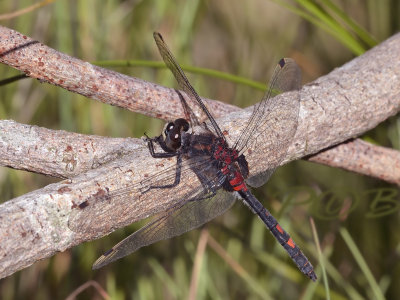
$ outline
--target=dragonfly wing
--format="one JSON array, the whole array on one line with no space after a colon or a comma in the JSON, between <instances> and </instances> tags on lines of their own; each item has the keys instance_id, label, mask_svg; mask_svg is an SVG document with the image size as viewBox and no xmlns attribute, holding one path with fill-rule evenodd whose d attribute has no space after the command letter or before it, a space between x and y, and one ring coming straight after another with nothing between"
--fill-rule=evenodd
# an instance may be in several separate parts
<instances>
[{"instance_id":1,"label":"dragonfly wing","mask_svg":"<svg viewBox=\"0 0 400 300\"><path fill-rule=\"evenodd\" d=\"M186 100L183 96L179 90L175 90L178 95L179 98L184 111L185 119L189 121L191 129L192 128L201 125L198 119L193 111L188 104Z\"/></svg>"},{"instance_id":2,"label":"dragonfly wing","mask_svg":"<svg viewBox=\"0 0 400 300\"><path fill-rule=\"evenodd\" d=\"M157 219L132 234L117 244L111 249L101 256L93 265L93 269L98 269L109 263L119 259L128 255L142 247L155 243L155 242L177 236L196 228L202 225L225 212L233 205L235 198L232 193L228 193L221 189L215 196L201 193L194 198L178 203L170 208Z\"/></svg>"},{"instance_id":3,"label":"dragonfly wing","mask_svg":"<svg viewBox=\"0 0 400 300\"><path fill-rule=\"evenodd\" d=\"M160 33L154 32L153 36L163 60L167 66L172 72L180 87L190 98L193 101L200 107L202 112L210 122L215 134L219 137L225 140L225 136L223 135L221 130L215 120L210 113L202 100L193 87L190 83L180 66L164 41Z\"/></svg>"},{"instance_id":4,"label":"dragonfly wing","mask_svg":"<svg viewBox=\"0 0 400 300\"><path fill-rule=\"evenodd\" d=\"M248 185L252 187L257 188L263 186L269 179L274 172L275 171L275 167L274 169L269 169L264 172L262 172L245 180Z\"/></svg>"},{"instance_id":5,"label":"dragonfly wing","mask_svg":"<svg viewBox=\"0 0 400 300\"><path fill-rule=\"evenodd\" d=\"M301 70L293 59L285 58L280 61L275 70L269 85L269 88L265 94L261 102L254 106L254 110L245 129L235 144L236 149L243 153L246 149L250 149L254 152L258 151L262 151L263 155L263 159L267 161L269 168L264 172L258 174L248 180L249 184L256 187L264 184L286 156L288 148L292 141L297 128L300 103L300 95L298 91L301 86ZM270 98L287 91L295 91L293 97L289 97Z\"/></svg>"}]
</instances>

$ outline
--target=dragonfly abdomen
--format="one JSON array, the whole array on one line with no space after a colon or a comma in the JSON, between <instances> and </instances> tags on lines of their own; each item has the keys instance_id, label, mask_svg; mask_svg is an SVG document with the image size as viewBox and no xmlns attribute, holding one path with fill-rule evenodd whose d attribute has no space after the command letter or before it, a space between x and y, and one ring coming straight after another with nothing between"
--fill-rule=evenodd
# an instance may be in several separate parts
<instances>
[{"instance_id":1,"label":"dragonfly abdomen","mask_svg":"<svg viewBox=\"0 0 400 300\"><path fill-rule=\"evenodd\" d=\"M316 281L317 277L314 271L313 267L307 258L300 249L295 243L288 233L281 227L277 221L265 207L248 191L242 191L239 191L239 193L247 204L251 207L254 213L257 214L266 226L274 236L287 252L292 259L303 274L307 275L311 280Z\"/></svg>"}]
</instances>

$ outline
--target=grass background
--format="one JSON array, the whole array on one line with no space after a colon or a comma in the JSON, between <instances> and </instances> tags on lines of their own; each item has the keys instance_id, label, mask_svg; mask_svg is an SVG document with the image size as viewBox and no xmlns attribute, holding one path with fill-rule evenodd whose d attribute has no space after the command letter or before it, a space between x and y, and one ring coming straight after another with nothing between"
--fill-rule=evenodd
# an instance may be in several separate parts
<instances>
[{"instance_id":1,"label":"grass background","mask_svg":"<svg viewBox=\"0 0 400 300\"><path fill-rule=\"evenodd\" d=\"M303 70L303 82L307 83L350 60L400 30L400 4L394 0L308 1L229 0L213 1L167 1L163 0L133 1L58 0L51 4L13 18L0 20L0 24L32 37L58 50L87 61L116 61L122 64L128 60L161 60L151 35L154 30L160 31L180 63L217 70L261 82L267 82L277 61L282 57L294 57ZM265 187L258 189L255 194L291 234L317 268L318 275L322 280L321 269L307 216L313 216L321 245L329 284L320 281L315 285L301 274L258 219L239 203L223 216L209 223L205 229L237 264L233 263L209 243L202 254L195 296L199 299L395 299L400 293L400 266L399 199L397 186L344 171L302 161L298 161L280 168ZM108 237L67 250L0 281L0 299L63 299L88 280L96 280L113 299L187 299L201 230L195 230L177 238L157 243L96 272L90 270L95 258L127 235L140 227L141 223L119 230ZM159 135L163 122L94 101L53 86L29 78L0 87L0 118L61 130L116 137L141 137L145 131L150 135ZM201 74L188 75L200 95L225 101L243 107L253 104L261 99L263 91L242 83L235 83ZM0 201L5 201L56 181L39 175L0 167ZM400 122L396 116L364 135L365 139L381 145L399 149ZM168 86L176 86L169 71L145 67L113 67L116 71ZM32 0L0 1L0 14L10 13L32 5ZM386 194L396 193L386 205L373 206L377 188L387 188ZM77 299L101 299L98 289L89 287ZM16 70L0 65L0 80L19 74ZM379 216L370 214L374 208L388 213ZM349 203L353 205L350 211L339 213Z\"/></svg>"}]
</instances>

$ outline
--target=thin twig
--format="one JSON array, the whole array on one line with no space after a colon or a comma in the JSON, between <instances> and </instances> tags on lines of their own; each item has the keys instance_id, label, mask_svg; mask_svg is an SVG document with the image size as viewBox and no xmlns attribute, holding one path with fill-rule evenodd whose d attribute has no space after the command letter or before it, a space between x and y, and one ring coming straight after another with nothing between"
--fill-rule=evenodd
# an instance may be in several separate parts
<instances>
[{"instance_id":1,"label":"thin twig","mask_svg":"<svg viewBox=\"0 0 400 300\"><path fill-rule=\"evenodd\" d=\"M34 10L50 4L56 0L42 0L42 1L31 5L31 6L25 8L11 13L3 14L0 15L0 20L6 20L14 18L30 12Z\"/></svg>"},{"instance_id":2,"label":"thin twig","mask_svg":"<svg viewBox=\"0 0 400 300\"><path fill-rule=\"evenodd\" d=\"M93 286L98 293L102 296L102 298L107 300L111 299L109 295L107 293L101 286L100 284L93 280L91 280L86 282L73 291L65 300L75 300L77 296L85 290L92 286Z\"/></svg>"}]
</instances>

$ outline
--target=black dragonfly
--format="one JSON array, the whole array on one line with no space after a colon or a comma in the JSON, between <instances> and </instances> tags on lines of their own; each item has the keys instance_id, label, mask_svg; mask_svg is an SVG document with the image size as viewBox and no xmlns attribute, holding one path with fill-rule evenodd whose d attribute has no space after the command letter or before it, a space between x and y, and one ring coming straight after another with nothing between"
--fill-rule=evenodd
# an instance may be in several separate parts
<instances>
[{"instance_id":1,"label":"black dragonfly","mask_svg":"<svg viewBox=\"0 0 400 300\"><path fill-rule=\"evenodd\" d=\"M278 93L298 90L301 85L301 71L293 59L285 58L280 60L275 70L268 89L261 102L256 105L244 129L235 143L230 147L223 132L188 80L178 63L169 50L160 34L154 32L154 38L164 62L173 73L181 88L193 103L200 108L201 113L205 115L207 122L200 123L183 95L177 90L186 116L167 124L162 135L154 138L145 137L152 157L157 158L177 157L176 167L165 171L160 177L156 174L140 184L141 188L145 187L146 191L176 187L188 172L194 172L201 184L187 194L179 201L167 209L161 216L123 240L100 257L93 265L93 269L98 269L143 247L158 241L176 236L198 227L220 215L232 206L238 196L264 223L302 272L315 282L317 278L313 266L288 234L271 214L255 197L248 189L247 184L257 187L265 183L284 157L296 131L299 109L299 93L296 91L297 99L289 101L270 99ZM269 133L267 146L274 159L265 158L269 163L270 169L250 178L248 164L244 155L245 150L257 151L257 140L266 140L262 136L265 132ZM129 195L129 191L113 191L107 197ZM156 147L161 148L162 152L156 152ZM130 189L138 188L134 183Z\"/></svg>"}]
</instances>

